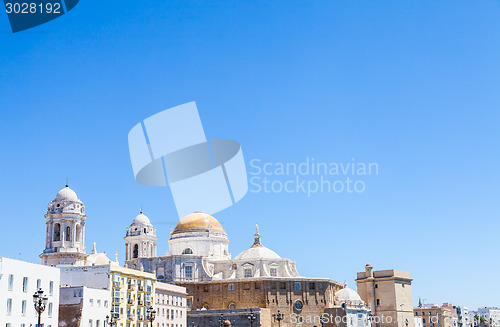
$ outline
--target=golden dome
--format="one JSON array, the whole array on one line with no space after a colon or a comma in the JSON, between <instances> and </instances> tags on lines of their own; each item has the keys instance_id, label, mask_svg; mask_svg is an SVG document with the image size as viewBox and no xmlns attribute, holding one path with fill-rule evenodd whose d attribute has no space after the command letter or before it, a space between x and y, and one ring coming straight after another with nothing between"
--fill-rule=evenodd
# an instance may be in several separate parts
<instances>
[{"instance_id":1,"label":"golden dome","mask_svg":"<svg viewBox=\"0 0 500 327\"><path fill-rule=\"evenodd\" d=\"M205 213L197 211L182 218L176 226L172 234L184 233L191 232L208 232L209 230L212 232L226 234L222 226L216 218Z\"/></svg>"}]
</instances>

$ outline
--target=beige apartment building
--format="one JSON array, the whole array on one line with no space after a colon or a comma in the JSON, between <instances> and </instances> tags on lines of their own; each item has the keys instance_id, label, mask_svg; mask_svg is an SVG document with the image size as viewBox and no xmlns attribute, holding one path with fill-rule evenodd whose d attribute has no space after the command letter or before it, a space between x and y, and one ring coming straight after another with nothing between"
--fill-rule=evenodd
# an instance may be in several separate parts
<instances>
[{"instance_id":1,"label":"beige apartment building","mask_svg":"<svg viewBox=\"0 0 500 327\"><path fill-rule=\"evenodd\" d=\"M439 307L435 306L430 308L414 308L415 317L420 317L422 320L423 327L452 327L452 313L450 309L443 307Z\"/></svg>"},{"instance_id":2,"label":"beige apartment building","mask_svg":"<svg viewBox=\"0 0 500 327\"><path fill-rule=\"evenodd\" d=\"M414 318L411 285L412 280L409 272L394 270L373 271L373 265L367 264L364 271L357 274L357 281L358 292L362 300L371 307L373 316L372 327L414 327Z\"/></svg>"}]
</instances>

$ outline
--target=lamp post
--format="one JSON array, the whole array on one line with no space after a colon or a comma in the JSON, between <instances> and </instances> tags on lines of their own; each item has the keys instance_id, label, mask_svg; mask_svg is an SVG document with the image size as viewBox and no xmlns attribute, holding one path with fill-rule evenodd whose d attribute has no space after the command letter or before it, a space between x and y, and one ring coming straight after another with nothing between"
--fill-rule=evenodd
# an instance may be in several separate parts
<instances>
[{"instance_id":1,"label":"lamp post","mask_svg":"<svg viewBox=\"0 0 500 327\"><path fill-rule=\"evenodd\" d=\"M284 314L280 313L280 310L278 310L277 314L273 314L273 318L278 321L278 326L280 327L281 325L281 321L283 320L284 316Z\"/></svg>"},{"instance_id":2,"label":"lamp post","mask_svg":"<svg viewBox=\"0 0 500 327\"><path fill-rule=\"evenodd\" d=\"M250 326L253 327L253 323L255 322L256 318L256 316L254 312L252 311L254 310L250 310L250 314L248 315L248 319L250 323Z\"/></svg>"},{"instance_id":3,"label":"lamp post","mask_svg":"<svg viewBox=\"0 0 500 327\"><path fill-rule=\"evenodd\" d=\"M222 312L219 319L219 327L223 327L224 325L224 318Z\"/></svg>"},{"instance_id":4,"label":"lamp post","mask_svg":"<svg viewBox=\"0 0 500 327\"><path fill-rule=\"evenodd\" d=\"M108 326L113 327L114 324L116 324L116 320L117 318L116 314L112 311L110 311L110 315L107 315L106 318L106 322Z\"/></svg>"},{"instance_id":5,"label":"lamp post","mask_svg":"<svg viewBox=\"0 0 500 327\"><path fill-rule=\"evenodd\" d=\"M41 327L41 315L44 311L46 307L48 300L47 296L43 296L44 291L40 288L39 290L34 293L33 298L34 307L38 314L38 323L37 327Z\"/></svg>"},{"instance_id":6,"label":"lamp post","mask_svg":"<svg viewBox=\"0 0 500 327\"><path fill-rule=\"evenodd\" d=\"M151 306L147 308L147 319L149 320L150 324L151 327L153 326L153 322L155 319L156 312L153 307L154 306Z\"/></svg>"}]
</instances>

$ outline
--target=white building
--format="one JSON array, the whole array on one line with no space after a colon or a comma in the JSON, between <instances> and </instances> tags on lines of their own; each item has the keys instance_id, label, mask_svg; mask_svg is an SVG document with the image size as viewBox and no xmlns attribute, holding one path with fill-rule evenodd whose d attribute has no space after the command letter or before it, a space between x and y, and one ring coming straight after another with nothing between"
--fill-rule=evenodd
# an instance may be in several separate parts
<instances>
[{"instance_id":1,"label":"white building","mask_svg":"<svg viewBox=\"0 0 500 327\"><path fill-rule=\"evenodd\" d=\"M106 327L106 316L110 315L111 305L111 291L108 289L95 289L82 286L77 287L62 287L60 290L60 304L61 314L59 323L59 327L89 326L96 327Z\"/></svg>"},{"instance_id":2,"label":"white building","mask_svg":"<svg viewBox=\"0 0 500 327\"><path fill-rule=\"evenodd\" d=\"M496 326L500 326L500 308L496 307L480 307L482 308L478 308L478 315L485 318L487 323L492 327Z\"/></svg>"},{"instance_id":3,"label":"white building","mask_svg":"<svg viewBox=\"0 0 500 327\"><path fill-rule=\"evenodd\" d=\"M165 283L157 282L155 285L155 296L156 300L155 302L156 318L154 323L158 327L187 327L187 314L186 295L187 297L186 288Z\"/></svg>"},{"instance_id":4,"label":"white building","mask_svg":"<svg viewBox=\"0 0 500 327\"><path fill-rule=\"evenodd\" d=\"M36 264L8 258L0 257L0 327L25 327L36 326L38 319L38 315L34 308L33 301L33 295L40 287L48 298L46 310L42 313L41 320L44 327L58 327L60 270L57 268L49 267Z\"/></svg>"},{"instance_id":5,"label":"white building","mask_svg":"<svg viewBox=\"0 0 500 327\"><path fill-rule=\"evenodd\" d=\"M357 292L347 287L347 284L344 284L344 288L336 292L334 302L336 306L340 306L344 311L344 315L345 327L371 327L370 315L371 311L369 307L366 305Z\"/></svg>"}]
</instances>

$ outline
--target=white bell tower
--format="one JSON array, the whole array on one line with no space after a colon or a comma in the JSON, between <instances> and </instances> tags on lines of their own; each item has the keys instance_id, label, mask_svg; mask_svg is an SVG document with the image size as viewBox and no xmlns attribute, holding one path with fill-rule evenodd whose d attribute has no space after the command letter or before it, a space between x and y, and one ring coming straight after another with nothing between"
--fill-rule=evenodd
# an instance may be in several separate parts
<instances>
[{"instance_id":1,"label":"white bell tower","mask_svg":"<svg viewBox=\"0 0 500 327\"><path fill-rule=\"evenodd\" d=\"M42 260L42 264L51 266L64 265L83 265L87 256L85 252L85 221L87 217L85 214L85 206L78 198L76 193L67 186L58 192L55 199L49 203L46 217L46 242L45 249L40 256Z\"/></svg>"},{"instance_id":2,"label":"white bell tower","mask_svg":"<svg viewBox=\"0 0 500 327\"><path fill-rule=\"evenodd\" d=\"M140 214L135 217L131 225L128 227L125 238L125 262L130 265L132 260L142 258L156 257L157 253L157 241L156 230L150 222L149 218L143 214L141 209Z\"/></svg>"}]
</instances>

